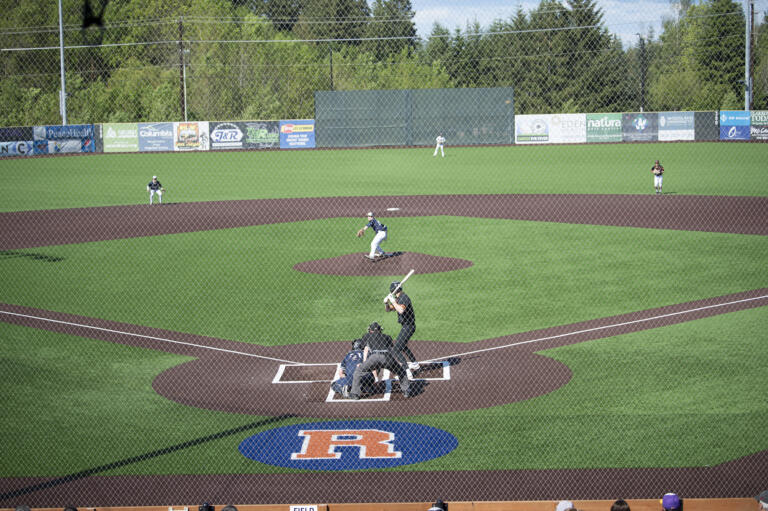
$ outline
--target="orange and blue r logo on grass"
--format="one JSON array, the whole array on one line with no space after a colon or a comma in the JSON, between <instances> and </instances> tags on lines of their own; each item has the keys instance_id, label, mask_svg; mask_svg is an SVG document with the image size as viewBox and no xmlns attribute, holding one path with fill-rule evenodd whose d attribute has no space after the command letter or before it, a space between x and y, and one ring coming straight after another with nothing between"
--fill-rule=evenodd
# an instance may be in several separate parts
<instances>
[{"instance_id":1,"label":"orange and blue r logo on grass","mask_svg":"<svg viewBox=\"0 0 768 511\"><path fill-rule=\"evenodd\" d=\"M448 454L457 447L458 441L452 434L424 425L400 422L372 421L331 421L287 426L267 431L247 438L239 446L239 451L249 459L272 465L312 470L348 470L392 467L422 462Z\"/></svg>"}]
</instances>

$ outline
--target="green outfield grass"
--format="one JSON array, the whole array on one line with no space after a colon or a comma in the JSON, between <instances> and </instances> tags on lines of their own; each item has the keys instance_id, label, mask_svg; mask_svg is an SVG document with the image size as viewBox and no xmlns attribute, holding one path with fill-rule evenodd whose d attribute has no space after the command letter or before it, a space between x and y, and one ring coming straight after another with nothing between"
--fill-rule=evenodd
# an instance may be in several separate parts
<instances>
[{"instance_id":1,"label":"green outfield grass","mask_svg":"<svg viewBox=\"0 0 768 511\"><path fill-rule=\"evenodd\" d=\"M19 158L0 161L0 211L138 204L147 202L146 184L155 173L168 191L167 200L174 202L207 201L263 198L471 193L529 193L644 194L653 192L650 168L654 159L660 159L665 167L665 192L690 195L768 195L765 163L768 159L768 144L700 143L672 143L483 147L448 148L446 158L433 157L431 148L393 149L319 150L144 154L114 154L43 158Z\"/></svg>"}]
</instances>

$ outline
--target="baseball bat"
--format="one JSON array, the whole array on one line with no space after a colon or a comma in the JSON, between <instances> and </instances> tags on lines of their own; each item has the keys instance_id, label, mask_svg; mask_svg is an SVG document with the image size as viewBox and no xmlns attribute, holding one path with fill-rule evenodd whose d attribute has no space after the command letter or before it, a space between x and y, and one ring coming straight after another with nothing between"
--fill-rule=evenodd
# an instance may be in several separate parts
<instances>
[{"instance_id":1,"label":"baseball bat","mask_svg":"<svg viewBox=\"0 0 768 511\"><path fill-rule=\"evenodd\" d=\"M403 284L414 274L415 270L416 269L411 269L407 275L400 281L400 288L402 288ZM384 303L386 303L386 296L384 299Z\"/></svg>"}]
</instances>

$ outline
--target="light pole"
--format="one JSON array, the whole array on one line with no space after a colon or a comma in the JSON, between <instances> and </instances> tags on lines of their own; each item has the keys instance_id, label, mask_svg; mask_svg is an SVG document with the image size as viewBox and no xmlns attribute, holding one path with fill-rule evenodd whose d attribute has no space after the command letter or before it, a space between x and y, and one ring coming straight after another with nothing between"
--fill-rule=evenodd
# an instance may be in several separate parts
<instances>
[{"instance_id":1,"label":"light pole","mask_svg":"<svg viewBox=\"0 0 768 511\"><path fill-rule=\"evenodd\" d=\"M646 68L645 43L644 39L641 34L637 33L636 34L639 38L639 55L640 77L641 94L640 101L640 112L644 112L645 102L645 85L647 69Z\"/></svg>"},{"instance_id":2,"label":"light pole","mask_svg":"<svg viewBox=\"0 0 768 511\"><path fill-rule=\"evenodd\" d=\"M59 47L60 51L60 73L61 79L60 102L60 112L62 116L62 124L67 125L66 91L65 69L64 62L63 30L62 5L61 0L58 0L59 28L60 43Z\"/></svg>"}]
</instances>

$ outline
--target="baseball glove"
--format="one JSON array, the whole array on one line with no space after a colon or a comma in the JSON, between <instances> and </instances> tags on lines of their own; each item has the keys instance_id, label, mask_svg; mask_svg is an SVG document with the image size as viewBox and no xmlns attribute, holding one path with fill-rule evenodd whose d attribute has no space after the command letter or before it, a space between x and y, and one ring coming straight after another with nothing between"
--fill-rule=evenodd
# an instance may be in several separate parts
<instances>
[{"instance_id":1,"label":"baseball glove","mask_svg":"<svg viewBox=\"0 0 768 511\"><path fill-rule=\"evenodd\" d=\"M364 234L364 229L362 228L358 230L356 234L357 237L362 237Z\"/></svg>"},{"instance_id":2,"label":"baseball glove","mask_svg":"<svg viewBox=\"0 0 768 511\"><path fill-rule=\"evenodd\" d=\"M165 192L165 188L161 188L160 190L161 192Z\"/></svg>"}]
</instances>

